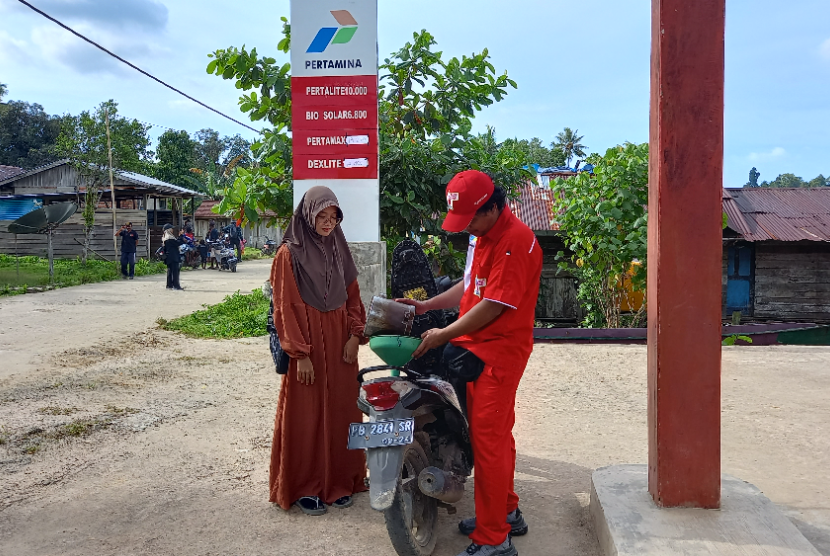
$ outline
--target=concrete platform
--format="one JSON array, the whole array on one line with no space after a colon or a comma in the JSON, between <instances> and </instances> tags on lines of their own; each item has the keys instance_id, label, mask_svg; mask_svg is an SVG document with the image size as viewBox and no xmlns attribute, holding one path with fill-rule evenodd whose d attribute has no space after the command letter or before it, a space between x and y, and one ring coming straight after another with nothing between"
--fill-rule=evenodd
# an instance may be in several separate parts
<instances>
[{"instance_id":1,"label":"concrete platform","mask_svg":"<svg viewBox=\"0 0 830 556\"><path fill-rule=\"evenodd\" d=\"M654 504L647 490L647 465L621 465L601 468L593 472L590 511L600 544L606 556L728 555L745 556L820 556L820 554L766 496L753 485L727 475L722 476L722 501L720 510L683 509L679 508L661 509Z\"/></svg>"}]
</instances>

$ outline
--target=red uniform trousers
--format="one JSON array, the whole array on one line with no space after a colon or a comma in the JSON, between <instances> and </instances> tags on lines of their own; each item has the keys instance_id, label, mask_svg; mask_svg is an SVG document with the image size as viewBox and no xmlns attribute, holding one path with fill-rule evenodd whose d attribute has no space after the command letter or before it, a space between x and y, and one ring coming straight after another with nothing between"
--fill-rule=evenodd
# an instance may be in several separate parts
<instances>
[{"instance_id":1,"label":"red uniform trousers","mask_svg":"<svg viewBox=\"0 0 830 556\"><path fill-rule=\"evenodd\" d=\"M507 515L518 508L519 498L514 489L514 477L516 457L515 441L512 432L515 421L515 407L516 392L525 368L498 368L487 365L478 379L467 386L467 406L471 430L471 436L474 458L474 470L476 528L469 538L475 543L481 545L498 545L504 542L511 529L506 520Z\"/></svg>"}]
</instances>

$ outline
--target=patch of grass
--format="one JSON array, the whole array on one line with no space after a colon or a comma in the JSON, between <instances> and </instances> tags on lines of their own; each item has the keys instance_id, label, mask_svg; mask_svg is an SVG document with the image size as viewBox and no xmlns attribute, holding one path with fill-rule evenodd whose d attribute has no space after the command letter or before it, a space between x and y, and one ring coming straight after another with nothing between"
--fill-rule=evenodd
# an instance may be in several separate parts
<instances>
[{"instance_id":1,"label":"patch of grass","mask_svg":"<svg viewBox=\"0 0 830 556\"><path fill-rule=\"evenodd\" d=\"M250 247L246 247L244 252L242 256L242 261L254 260L265 259L273 259L275 255L263 255L260 249Z\"/></svg>"},{"instance_id":2,"label":"patch of grass","mask_svg":"<svg viewBox=\"0 0 830 556\"><path fill-rule=\"evenodd\" d=\"M111 404L107 404L105 407L106 412L113 415L118 416L124 416L140 412L138 409L128 407L120 408Z\"/></svg>"},{"instance_id":3,"label":"patch of grass","mask_svg":"<svg viewBox=\"0 0 830 556\"><path fill-rule=\"evenodd\" d=\"M16 257L9 255L0 254L0 296L26 293L30 287L41 287L49 284L48 259L34 256ZM85 266L80 259L54 259L54 287L65 287L120 279L120 262L107 262L97 259L89 258ZM162 262L138 259L134 275L141 276L166 272L166 267Z\"/></svg>"},{"instance_id":4,"label":"patch of grass","mask_svg":"<svg viewBox=\"0 0 830 556\"><path fill-rule=\"evenodd\" d=\"M3 426L0 426L0 446L2 446L8 444L10 438L10 434L8 429L5 425L1 425Z\"/></svg>"},{"instance_id":5,"label":"patch of grass","mask_svg":"<svg viewBox=\"0 0 830 556\"><path fill-rule=\"evenodd\" d=\"M34 443L26 445L23 449L24 454L32 455L38 452L41 448L41 447L40 443Z\"/></svg>"},{"instance_id":6,"label":"patch of grass","mask_svg":"<svg viewBox=\"0 0 830 556\"><path fill-rule=\"evenodd\" d=\"M71 437L80 437L89 435L94 430L106 427L112 424L112 420L90 419L77 419L60 427L53 432L51 436L56 439Z\"/></svg>"},{"instance_id":7,"label":"patch of grass","mask_svg":"<svg viewBox=\"0 0 830 556\"><path fill-rule=\"evenodd\" d=\"M75 407L46 406L38 410L40 413L57 416L60 415L70 415L80 410L79 408Z\"/></svg>"},{"instance_id":8,"label":"patch of grass","mask_svg":"<svg viewBox=\"0 0 830 556\"><path fill-rule=\"evenodd\" d=\"M232 338L253 337L266 335L267 315L269 307L269 301L259 288L248 294L242 294L238 291L228 296L220 303L195 312L189 315L159 324L163 329L181 332L191 337L206 338Z\"/></svg>"}]
</instances>

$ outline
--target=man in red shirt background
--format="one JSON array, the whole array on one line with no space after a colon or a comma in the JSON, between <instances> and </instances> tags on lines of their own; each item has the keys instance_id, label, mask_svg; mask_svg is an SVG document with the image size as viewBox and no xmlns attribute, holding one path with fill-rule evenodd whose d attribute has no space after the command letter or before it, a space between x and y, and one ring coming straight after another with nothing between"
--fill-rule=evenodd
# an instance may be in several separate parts
<instances>
[{"instance_id":1,"label":"man in red shirt background","mask_svg":"<svg viewBox=\"0 0 830 556\"><path fill-rule=\"evenodd\" d=\"M506 204L506 195L487 174L474 170L467 170L456 175L447 186L448 213L442 228L453 233L465 231L471 235L464 280L446 292L427 301L397 300L415 306L417 313L460 306L459 320L444 329L430 329L422 335L423 341L414 354L416 358L432 349L448 343L469 350L484 363L484 370L478 378L467 385L467 406L475 464L475 497L476 517L461 521L459 529L470 536L472 544L458 556L515 556L517 552L509 536L526 534L528 528L518 508L519 499L513 486L516 452L512 430L515 420L515 400L517 388L533 348L533 327L542 266L542 253L534 233L514 215Z\"/></svg>"}]
</instances>

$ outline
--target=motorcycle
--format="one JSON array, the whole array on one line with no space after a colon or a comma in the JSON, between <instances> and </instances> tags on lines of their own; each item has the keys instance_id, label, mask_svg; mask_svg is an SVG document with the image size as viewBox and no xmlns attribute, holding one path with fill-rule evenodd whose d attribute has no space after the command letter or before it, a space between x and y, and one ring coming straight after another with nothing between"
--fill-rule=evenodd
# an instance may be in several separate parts
<instances>
[{"instance_id":1,"label":"motorcycle","mask_svg":"<svg viewBox=\"0 0 830 556\"><path fill-rule=\"evenodd\" d=\"M190 267L195 270L201 263L201 257L195 243L191 240L179 246L179 250L181 259L181 265Z\"/></svg>"},{"instance_id":2,"label":"motorcycle","mask_svg":"<svg viewBox=\"0 0 830 556\"><path fill-rule=\"evenodd\" d=\"M218 264L220 270L229 270L232 272L236 272L238 261L235 255L234 250L223 242L219 241L209 241L208 244L210 251L210 256L215 259Z\"/></svg>"},{"instance_id":3,"label":"motorcycle","mask_svg":"<svg viewBox=\"0 0 830 556\"><path fill-rule=\"evenodd\" d=\"M198 267L201 263L201 257L195 244L186 243L179 246L180 262L180 266L189 266L194 269ZM163 245L156 250L154 255L156 260L163 262L166 261L166 256Z\"/></svg>"},{"instance_id":4,"label":"motorcycle","mask_svg":"<svg viewBox=\"0 0 830 556\"><path fill-rule=\"evenodd\" d=\"M465 483L473 471L473 453L464 405L453 385L443 378L440 355L429 353L418 360L411 360L403 366L385 365L362 369L358 374L360 389L358 407L368 418L368 422L351 424L349 430L348 449L365 449L370 477L370 504L373 509L383 512L388 534L398 556L430 556L434 550L438 535L436 530L438 509L443 507L450 514L456 514L455 504L463 497ZM437 315L416 315L405 331L401 329L392 333L409 334L396 337L401 350L407 350L406 342L416 339L426 329L446 322L448 316L439 311ZM428 288L434 296L452 287L456 280L435 280ZM395 347L393 342L391 351L383 351L370 340L370 347L387 363L394 362ZM390 323L400 319L391 318L395 309L390 309L377 321ZM380 372L386 375L366 381L366 376ZM399 278L393 269L393 292ZM430 272L423 280L433 280ZM380 325L378 330L391 327Z\"/></svg>"},{"instance_id":5,"label":"motorcycle","mask_svg":"<svg viewBox=\"0 0 830 556\"><path fill-rule=\"evenodd\" d=\"M261 249L262 255L267 256L273 256L276 252L278 248L277 242L268 238L269 237L265 236L265 241Z\"/></svg>"},{"instance_id":6,"label":"motorcycle","mask_svg":"<svg viewBox=\"0 0 830 556\"><path fill-rule=\"evenodd\" d=\"M369 418L367 422L349 425L349 449L366 449L370 479L370 506L384 513L386 528L395 551L401 556L430 556L434 550L437 538L436 524L439 506L452 514L457 513L454 504L462 499L466 480L473 470L473 456L468 423L453 386L437 376L427 376L406 367L381 366L362 369L357 377L361 385L358 406ZM381 371L397 371L398 375L365 380L366 375Z\"/></svg>"}]
</instances>

